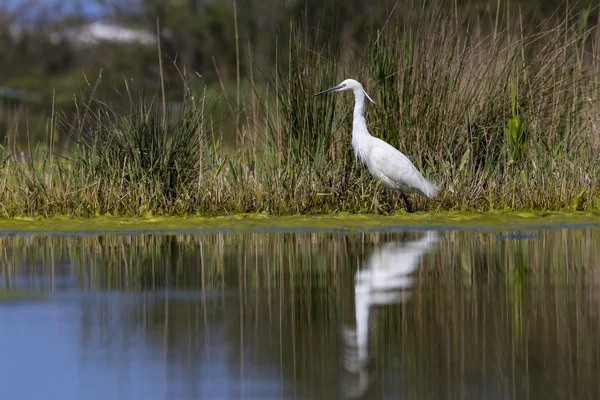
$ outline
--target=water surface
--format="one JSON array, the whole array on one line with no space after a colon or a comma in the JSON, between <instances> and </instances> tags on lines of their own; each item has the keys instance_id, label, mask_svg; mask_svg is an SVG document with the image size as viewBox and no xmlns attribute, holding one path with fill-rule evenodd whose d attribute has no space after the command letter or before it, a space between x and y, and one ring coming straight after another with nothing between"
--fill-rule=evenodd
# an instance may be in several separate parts
<instances>
[{"instance_id":1,"label":"water surface","mask_svg":"<svg viewBox=\"0 0 600 400\"><path fill-rule=\"evenodd\" d=\"M450 399L600 399L600 270L600 228L482 232L474 231L401 230L369 232L293 232L164 234L22 235L0 237L0 386L6 398L115 399L333 399L337 398Z\"/></svg>"}]
</instances>

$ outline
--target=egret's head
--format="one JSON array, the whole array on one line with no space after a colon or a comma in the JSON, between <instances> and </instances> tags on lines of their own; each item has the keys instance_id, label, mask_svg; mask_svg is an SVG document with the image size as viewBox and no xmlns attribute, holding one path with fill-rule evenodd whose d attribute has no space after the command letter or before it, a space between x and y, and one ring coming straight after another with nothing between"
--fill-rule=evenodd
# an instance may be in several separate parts
<instances>
[{"instance_id":1,"label":"egret's head","mask_svg":"<svg viewBox=\"0 0 600 400\"><path fill-rule=\"evenodd\" d=\"M346 79L336 86L325 90L318 93L315 95L318 96L330 92L335 92L348 90L352 90L355 94L358 93L364 94L374 105L375 103L370 97L364 90L362 85L357 81L353 79Z\"/></svg>"}]
</instances>

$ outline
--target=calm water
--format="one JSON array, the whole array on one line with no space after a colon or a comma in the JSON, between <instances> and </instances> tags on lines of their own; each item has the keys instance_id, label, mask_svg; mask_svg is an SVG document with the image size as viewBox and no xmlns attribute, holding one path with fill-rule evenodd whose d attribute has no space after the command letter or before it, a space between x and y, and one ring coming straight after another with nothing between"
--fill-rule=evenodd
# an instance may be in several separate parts
<instances>
[{"instance_id":1,"label":"calm water","mask_svg":"<svg viewBox=\"0 0 600 400\"><path fill-rule=\"evenodd\" d=\"M433 399L600 399L600 228L487 233L481 232L273 233L184 235L0 236L0 387L6 399L329 399L350 398Z\"/></svg>"}]
</instances>

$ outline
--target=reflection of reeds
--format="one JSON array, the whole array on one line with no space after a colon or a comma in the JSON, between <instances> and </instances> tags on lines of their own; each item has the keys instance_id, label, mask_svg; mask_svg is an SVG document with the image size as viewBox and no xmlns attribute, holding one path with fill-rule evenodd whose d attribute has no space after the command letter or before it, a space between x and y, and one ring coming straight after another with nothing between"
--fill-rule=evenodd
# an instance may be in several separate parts
<instances>
[{"instance_id":1,"label":"reflection of reeds","mask_svg":"<svg viewBox=\"0 0 600 400\"><path fill-rule=\"evenodd\" d=\"M240 374L240 358L244 358L243 374L249 377L260 368L279 371L283 379L294 384L299 394L327 391L334 398L343 350L339 334L340 324L354 321L354 272L383 243L418 239L422 234L413 232L371 233L270 233L252 234L224 233L200 235L78 236L66 237L16 236L0 238L2 282L22 290L37 278L51 279L54 260L56 280L68 275L76 276L75 286L84 291L151 291L169 286L170 295L189 288L196 298L148 297L140 304L86 303L82 316L87 343L94 340L97 329L108 334L119 328L123 346L141 336L162 356L189 366L199 357L217 357L215 346L227 346L232 374ZM408 302L379 309L371 350L378 391L410 394L414 398L487 398L493 393L510 398L523 398L528 393L545 393L556 398L593 398L599 391L597 376L600 366L598 331L597 297L600 230L595 229L520 231L516 237L477 232L441 232L436 248L421 259Z\"/></svg>"},{"instance_id":2,"label":"reflection of reeds","mask_svg":"<svg viewBox=\"0 0 600 400\"><path fill-rule=\"evenodd\" d=\"M309 281L312 286L327 287L347 273L348 266L356 267L361 261L356 254L364 254L373 245L391 240L390 238L414 235L410 233L383 233L375 232L356 234L316 233L263 233L259 234L225 233L194 235L179 234L171 235L158 234L89 236L10 236L0 237L1 258L4 277L20 274L52 275L52 264L62 265L65 273L76 273L83 284L92 289L153 289L165 287L168 278L172 287L187 288L225 288L242 284L245 288L274 289L280 282L280 274L286 279L302 277L301 285ZM587 267L594 265L600 254L598 248L599 232L594 229L557 229L548 231L518 231L514 236L472 232L447 232L440 243L439 257L432 257L421 273L434 274L445 280L449 275L459 273L467 286L480 282L496 281L500 278L511 284L515 283L514 271L522 271L528 283L567 282L570 274L582 269L594 279L597 274ZM202 265L197 261L202 248ZM241 276L236 268L242 268Z\"/></svg>"}]
</instances>

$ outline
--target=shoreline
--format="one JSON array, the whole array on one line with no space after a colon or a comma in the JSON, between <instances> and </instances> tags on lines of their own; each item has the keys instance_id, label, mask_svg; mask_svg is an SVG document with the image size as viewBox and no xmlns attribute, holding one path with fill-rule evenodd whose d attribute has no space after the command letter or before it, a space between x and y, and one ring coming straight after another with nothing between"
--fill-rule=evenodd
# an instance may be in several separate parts
<instances>
[{"instance_id":1,"label":"shoreline","mask_svg":"<svg viewBox=\"0 0 600 400\"><path fill-rule=\"evenodd\" d=\"M584 212L457 212L422 212L384 216L380 215L339 213L339 214L276 216L264 214L243 214L209 217L119 217L105 216L88 218L63 216L46 218L38 217L24 217L0 219L0 237L18 234L46 234L55 235L76 233L82 235L110 234L177 233L184 234L252 232L317 232L403 230L487 230L492 231L518 229L540 229L600 226L600 211Z\"/></svg>"}]
</instances>

